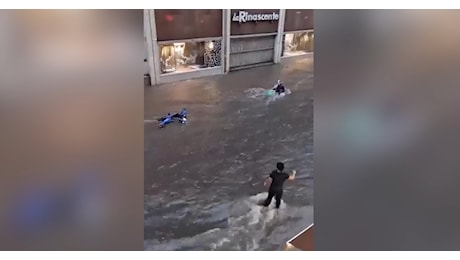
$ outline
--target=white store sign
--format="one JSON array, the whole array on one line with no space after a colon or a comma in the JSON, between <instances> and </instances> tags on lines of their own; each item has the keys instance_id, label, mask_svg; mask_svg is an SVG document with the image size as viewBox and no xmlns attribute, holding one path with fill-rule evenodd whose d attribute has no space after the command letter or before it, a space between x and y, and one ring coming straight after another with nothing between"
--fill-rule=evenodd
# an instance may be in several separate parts
<instances>
[{"instance_id":1,"label":"white store sign","mask_svg":"<svg viewBox=\"0 0 460 260\"><path fill-rule=\"evenodd\" d=\"M279 20L279 14L275 13L275 12L268 14L249 14L248 12L244 11L238 11L240 12L235 12L233 15L232 21L235 22L243 23L248 22L269 21L275 21Z\"/></svg>"}]
</instances>

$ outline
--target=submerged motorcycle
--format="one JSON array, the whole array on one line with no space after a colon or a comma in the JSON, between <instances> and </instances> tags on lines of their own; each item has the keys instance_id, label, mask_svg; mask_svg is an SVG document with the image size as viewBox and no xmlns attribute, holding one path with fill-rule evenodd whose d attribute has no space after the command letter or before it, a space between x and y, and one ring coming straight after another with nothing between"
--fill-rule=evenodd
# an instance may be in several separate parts
<instances>
[{"instance_id":1,"label":"submerged motorcycle","mask_svg":"<svg viewBox=\"0 0 460 260\"><path fill-rule=\"evenodd\" d=\"M265 94L266 97L278 97L276 96L282 97L286 95L287 91L287 90L284 85L279 79L272 89L266 91Z\"/></svg>"},{"instance_id":2,"label":"submerged motorcycle","mask_svg":"<svg viewBox=\"0 0 460 260\"><path fill-rule=\"evenodd\" d=\"M184 124L188 123L187 122L187 110L185 107L180 113L176 113L172 115L169 112L167 116L158 119L159 123L159 128L163 128L168 124L175 122L176 120L181 123Z\"/></svg>"}]
</instances>

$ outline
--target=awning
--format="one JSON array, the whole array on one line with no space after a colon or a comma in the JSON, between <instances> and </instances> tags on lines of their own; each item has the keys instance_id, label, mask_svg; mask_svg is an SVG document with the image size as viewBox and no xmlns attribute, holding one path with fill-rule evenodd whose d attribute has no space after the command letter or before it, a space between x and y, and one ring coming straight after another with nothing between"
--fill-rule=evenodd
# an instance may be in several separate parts
<instances>
[{"instance_id":1,"label":"awning","mask_svg":"<svg viewBox=\"0 0 460 260\"><path fill-rule=\"evenodd\" d=\"M296 250L309 251L313 251L313 228L314 224L312 224L295 236L288 241L286 243L286 250Z\"/></svg>"}]
</instances>

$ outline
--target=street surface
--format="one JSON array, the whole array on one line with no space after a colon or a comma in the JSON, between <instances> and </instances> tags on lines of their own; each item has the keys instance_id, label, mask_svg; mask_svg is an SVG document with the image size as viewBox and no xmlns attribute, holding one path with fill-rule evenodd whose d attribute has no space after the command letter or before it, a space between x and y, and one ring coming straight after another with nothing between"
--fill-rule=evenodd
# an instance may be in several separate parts
<instances>
[{"instance_id":1,"label":"street surface","mask_svg":"<svg viewBox=\"0 0 460 260\"><path fill-rule=\"evenodd\" d=\"M144 244L145 250L281 250L285 242L313 222L313 56L286 59L280 64L232 72L228 74L161 85L145 89L145 110L144 127L145 143L144 204L145 236ZM274 199L269 209L256 205L259 200L265 199L267 188L263 186L263 181L274 168L277 161L283 161L288 171L297 169L297 178L294 182L286 181L282 205L278 211L274 209ZM189 110L188 125L173 123L160 130L155 119L170 112L178 112L185 107ZM279 78L292 93L276 100L268 100L263 96L264 90L271 88Z\"/></svg>"}]
</instances>

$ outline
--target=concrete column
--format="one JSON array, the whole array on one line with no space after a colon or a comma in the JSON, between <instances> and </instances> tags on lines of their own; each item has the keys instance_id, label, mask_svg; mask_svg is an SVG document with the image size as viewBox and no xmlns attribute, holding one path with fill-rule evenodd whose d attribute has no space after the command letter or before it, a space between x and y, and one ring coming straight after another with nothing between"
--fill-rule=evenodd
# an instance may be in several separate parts
<instances>
[{"instance_id":1,"label":"concrete column","mask_svg":"<svg viewBox=\"0 0 460 260\"><path fill-rule=\"evenodd\" d=\"M282 46L283 42L284 29L285 19L286 9L280 9L279 15L278 28L277 35L275 40L274 57L274 63L279 63L281 59Z\"/></svg>"},{"instance_id":2,"label":"concrete column","mask_svg":"<svg viewBox=\"0 0 460 260\"><path fill-rule=\"evenodd\" d=\"M148 31L149 31L147 39L148 45L150 46L149 51L149 64L151 69L150 74L152 81L152 85L160 84L160 72L161 68L160 63L160 55L157 40L156 26L155 19L155 14L153 9L147 9L148 19Z\"/></svg>"},{"instance_id":3,"label":"concrete column","mask_svg":"<svg viewBox=\"0 0 460 260\"><path fill-rule=\"evenodd\" d=\"M149 72L151 79L151 84L154 85L156 84L156 77L154 61L153 48L152 33L151 29L150 14L150 10L148 9L144 9L144 34L146 38L147 44L147 61L149 68Z\"/></svg>"},{"instance_id":4,"label":"concrete column","mask_svg":"<svg viewBox=\"0 0 460 260\"><path fill-rule=\"evenodd\" d=\"M224 24L223 22L224 30L223 29L224 34L223 37L225 54L224 57L224 64L225 66L224 73L228 73L230 69L230 42L231 22L231 10L229 9L224 9L224 16L223 14L224 20Z\"/></svg>"}]
</instances>

